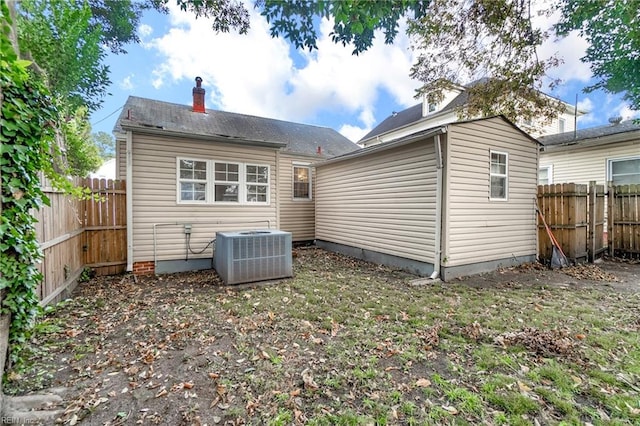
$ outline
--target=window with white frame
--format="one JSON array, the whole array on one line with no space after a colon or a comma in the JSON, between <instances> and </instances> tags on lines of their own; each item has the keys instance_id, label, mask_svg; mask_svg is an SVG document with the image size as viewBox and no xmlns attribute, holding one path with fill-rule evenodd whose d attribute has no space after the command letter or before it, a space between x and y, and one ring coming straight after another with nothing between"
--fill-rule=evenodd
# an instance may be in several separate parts
<instances>
[{"instance_id":1,"label":"window with white frame","mask_svg":"<svg viewBox=\"0 0 640 426\"><path fill-rule=\"evenodd\" d=\"M178 177L179 183L178 187L179 193L179 200L185 202L206 202L207 188L207 162L199 160L181 159L178 161L179 166Z\"/></svg>"},{"instance_id":2,"label":"window with white frame","mask_svg":"<svg viewBox=\"0 0 640 426\"><path fill-rule=\"evenodd\" d=\"M246 201L252 203L266 203L268 199L269 171L269 166L251 165L246 165L245 168Z\"/></svg>"},{"instance_id":3,"label":"window with white frame","mask_svg":"<svg viewBox=\"0 0 640 426\"><path fill-rule=\"evenodd\" d=\"M294 165L293 170L293 198L300 200L307 200L311 199L311 169L309 166L299 165Z\"/></svg>"},{"instance_id":4,"label":"window with white frame","mask_svg":"<svg viewBox=\"0 0 640 426\"><path fill-rule=\"evenodd\" d=\"M227 203L250 204L269 204L269 195L270 167L266 165L249 164L225 162L218 162L214 160L199 160L178 158L178 203Z\"/></svg>"},{"instance_id":5,"label":"window with white frame","mask_svg":"<svg viewBox=\"0 0 640 426\"><path fill-rule=\"evenodd\" d=\"M240 171L239 173L240 165L235 163L220 163L216 162L214 168L215 172L214 183L214 202L239 202Z\"/></svg>"},{"instance_id":6,"label":"window with white frame","mask_svg":"<svg viewBox=\"0 0 640 426\"><path fill-rule=\"evenodd\" d=\"M631 157L627 158L613 159L608 160L608 180L612 182L615 185L640 184L640 157Z\"/></svg>"},{"instance_id":7,"label":"window with white frame","mask_svg":"<svg viewBox=\"0 0 640 426\"><path fill-rule=\"evenodd\" d=\"M552 166L553 165L549 165L547 166L543 166L539 168L538 175L538 183L539 185L543 185L552 184L553 179Z\"/></svg>"},{"instance_id":8,"label":"window with white frame","mask_svg":"<svg viewBox=\"0 0 640 426\"><path fill-rule=\"evenodd\" d=\"M503 152L490 151L490 199L495 200L506 200L508 192L508 154Z\"/></svg>"},{"instance_id":9,"label":"window with white frame","mask_svg":"<svg viewBox=\"0 0 640 426\"><path fill-rule=\"evenodd\" d=\"M564 133L566 128L566 120L563 118L559 118L558 123L558 132L560 133Z\"/></svg>"}]
</instances>

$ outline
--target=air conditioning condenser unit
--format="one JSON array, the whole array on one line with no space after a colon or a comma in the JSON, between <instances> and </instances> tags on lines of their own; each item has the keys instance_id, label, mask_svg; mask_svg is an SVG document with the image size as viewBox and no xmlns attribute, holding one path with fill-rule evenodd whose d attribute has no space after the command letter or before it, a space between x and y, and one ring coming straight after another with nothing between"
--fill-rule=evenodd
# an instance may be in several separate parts
<instances>
[{"instance_id":1,"label":"air conditioning condenser unit","mask_svg":"<svg viewBox=\"0 0 640 426\"><path fill-rule=\"evenodd\" d=\"M277 230L259 230L256 231L218 232L216 236L214 263L216 271L225 284L236 284L290 277L293 276L292 265L292 235L288 232Z\"/></svg>"}]
</instances>

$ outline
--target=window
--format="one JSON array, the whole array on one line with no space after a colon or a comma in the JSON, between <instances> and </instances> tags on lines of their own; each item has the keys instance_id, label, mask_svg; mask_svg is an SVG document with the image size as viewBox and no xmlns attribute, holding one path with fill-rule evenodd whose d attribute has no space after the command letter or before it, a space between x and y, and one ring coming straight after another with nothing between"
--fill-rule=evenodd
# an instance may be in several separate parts
<instances>
[{"instance_id":1,"label":"window","mask_svg":"<svg viewBox=\"0 0 640 426\"><path fill-rule=\"evenodd\" d=\"M248 165L246 167L246 202L255 202L266 203L268 200L269 168L268 166Z\"/></svg>"},{"instance_id":2,"label":"window","mask_svg":"<svg viewBox=\"0 0 640 426\"><path fill-rule=\"evenodd\" d=\"M186 202L206 202L207 184L207 162L205 161L182 159L184 160L179 160L179 200Z\"/></svg>"},{"instance_id":3,"label":"window","mask_svg":"<svg viewBox=\"0 0 640 426\"><path fill-rule=\"evenodd\" d=\"M565 131L566 120L563 118L559 118L558 123L558 129L559 133L564 133Z\"/></svg>"},{"instance_id":4,"label":"window","mask_svg":"<svg viewBox=\"0 0 640 426\"><path fill-rule=\"evenodd\" d=\"M490 151L490 199L499 200L506 200L508 192L508 154L506 153Z\"/></svg>"},{"instance_id":5,"label":"window","mask_svg":"<svg viewBox=\"0 0 640 426\"><path fill-rule=\"evenodd\" d=\"M239 164L229 163L215 163L215 179L214 183L215 193L215 202L239 202L239 181L240 177L239 170Z\"/></svg>"},{"instance_id":6,"label":"window","mask_svg":"<svg viewBox=\"0 0 640 426\"><path fill-rule=\"evenodd\" d=\"M310 167L306 166L293 166L293 199L311 199L311 171Z\"/></svg>"},{"instance_id":7,"label":"window","mask_svg":"<svg viewBox=\"0 0 640 426\"><path fill-rule=\"evenodd\" d=\"M266 165L245 164L239 163L217 162L213 160L198 160L178 158L178 203L228 203L251 204L269 204L269 193L270 167Z\"/></svg>"},{"instance_id":8,"label":"window","mask_svg":"<svg viewBox=\"0 0 640 426\"><path fill-rule=\"evenodd\" d=\"M538 183L539 185L543 185L552 184L553 176L552 169L552 165L547 165L549 166L543 166L539 168L538 175Z\"/></svg>"},{"instance_id":9,"label":"window","mask_svg":"<svg viewBox=\"0 0 640 426\"><path fill-rule=\"evenodd\" d=\"M615 185L640 184L640 157L634 157L630 158L625 158L608 160L608 180L610 181Z\"/></svg>"}]
</instances>

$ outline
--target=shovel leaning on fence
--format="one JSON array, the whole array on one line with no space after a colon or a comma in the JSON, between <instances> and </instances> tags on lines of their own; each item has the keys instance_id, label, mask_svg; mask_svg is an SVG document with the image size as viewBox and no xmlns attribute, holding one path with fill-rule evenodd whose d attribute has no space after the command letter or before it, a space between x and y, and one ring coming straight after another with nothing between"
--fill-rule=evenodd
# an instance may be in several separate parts
<instances>
[{"instance_id":1,"label":"shovel leaning on fence","mask_svg":"<svg viewBox=\"0 0 640 426\"><path fill-rule=\"evenodd\" d=\"M536 210L539 216L543 223L547 233L551 241L552 245L552 253L551 260L550 264L551 268L561 268L569 266L569 263L567 258L556 239L551 230L547 224L543 215L538 205L536 199Z\"/></svg>"}]
</instances>

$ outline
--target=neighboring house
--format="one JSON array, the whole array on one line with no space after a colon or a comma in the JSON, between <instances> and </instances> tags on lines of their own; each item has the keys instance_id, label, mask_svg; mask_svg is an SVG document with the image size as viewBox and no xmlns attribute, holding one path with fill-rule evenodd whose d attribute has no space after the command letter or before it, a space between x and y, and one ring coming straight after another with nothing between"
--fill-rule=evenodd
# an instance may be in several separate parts
<instances>
[{"instance_id":1,"label":"neighboring house","mask_svg":"<svg viewBox=\"0 0 640 426\"><path fill-rule=\"evenodd\" d=\"M129 97L116 124L117 179L126 179L127 193L128 270L138 273L169 272L211 268L211 243L217 232L233 230L278 229L291 232L294 241L313 240L315 235L314 180L312 162L357 150L358 146L332 129L240 114L204 109L204 90L198 77L193 93L193 106L175 104L136 97Z\"/></svg>"},{"instance_id":2,"label":"neighboring house","mask_svg":"<svg viewBox=\"0 0 640 426\"><path fill-rule=\"evenodd\" d=\"M443 93L443 99L440 103L429 102L429 96L424 96L422 102L399 112L394 112L360 140L358 144L365 147L395 140L423 130L453 122L459 121L458 111L467 103L468 93L465 87L460 86ZM534 137L542 135L566 132L575 130L575 118L585 113L579 110L576 112L575 106L562 102L563 108L555 119L545 124L521 121L515 124ZM481 80L471 83L468 87L478 84Z\"/></svg>"},{"instance_id":3,"label":"neighboring house","mask_svg":"<svg viewBox=\"0 0 640 426\"><path fill-rule=\"evenodd\" d=\"M111 158L103 163L96 171L89 174L89 178L116 179L116 158Z\"/></svg>"},{"instance_id":4,"label":"neighboring house","mask_svg":"<svg viewBox=\"0 0 640 426\"><path fill-rule=\"evenodd\" d=\"M612 124L547 136L539 139L542 144L540 156L539 177L539 184L572 183L587 184L591 181L595 181L599 184L605 184L612 181L614 185L629 184L640 184L640 124L634 124L633 120L622 122L613 122Z\"/></svg>"},{"instance_id":5,"label":"neighboring house","mask_svg":"<svg viewBox=\"0 0 640 426\"><path fill-rule=\"evenodd\" d=\"M444 279L535 261L537 254L536 198L539 143L502 116L457 122L426 129L421 129L387 143L375 145L316 164L316 244L321 247L381 263L400 267L421 275L439 275Z\"/></svg>"}]
</instances>

